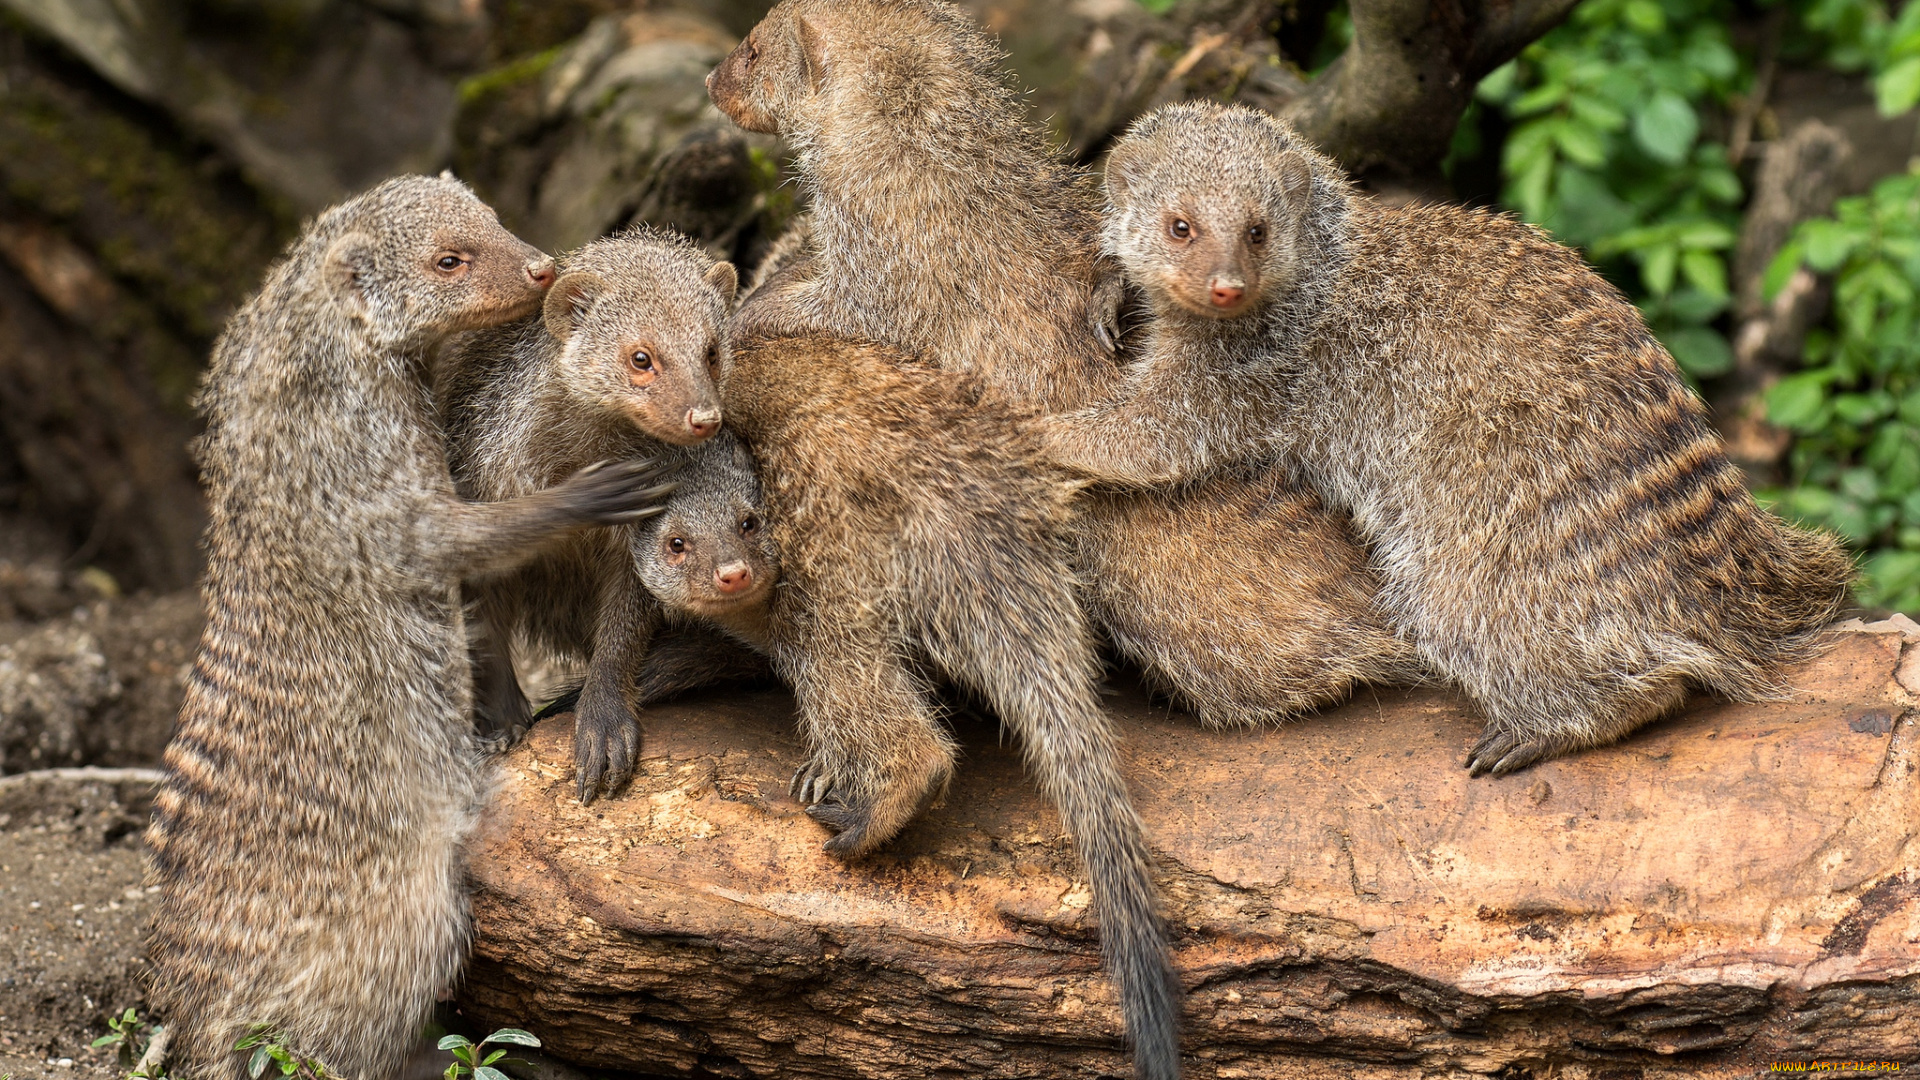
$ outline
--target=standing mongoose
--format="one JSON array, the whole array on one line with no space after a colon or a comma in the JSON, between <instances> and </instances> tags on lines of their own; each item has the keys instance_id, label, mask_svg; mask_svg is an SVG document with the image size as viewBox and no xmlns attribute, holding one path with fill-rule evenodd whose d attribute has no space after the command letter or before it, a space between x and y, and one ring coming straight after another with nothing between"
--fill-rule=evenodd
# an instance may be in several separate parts
<instances>
[{"instance_id":1,"label":"standing mongoose","mask_svg":"<svg viewBox=\"0 0 1920 1080\"><path fill-rule=\"evenodd\" d=\"M778 552L780 580L767 607L764 644L780 676L793 688L810 754L794 781L809 814L835 832L828 850L858 856L887 841L947 787L956 752L928 694L927 681L940 678L980 695L1018 735L1028 762L1081 853L1141 1080L1162 1080L1178 1075L1177 989L1160 924L1146 841L1118 766L1115 738L1096 698L1093 642L1077 601L1069 554L1077 485L1043 460L1039 432L971 377L939 370L886 347L823 336L736 340L725 391L729 426L751 447L762 484L769 540ZM735 631L752 638L758 630L736 620Z\"/></svg>"},{"instance_id":2,"label":"standing mongoose","mask_svg":"<svg viewBox=\"0 0 1920 1080\"><path fill-rule=\"evenodd\" d=\"M475 738L460 580L506 568L563 529L639 521L671 491L645 461L589 469L535 495L487 505L456 496L428 389L429 370L448 335L518 318L537 308L554 275L548 259L501 228L492 211L452 178L391 180L319 216L268 273L262 289L233 316L216 347L199 401L207 426L196 447L209 502L204 593L208 617L148 830L151 880L160 888L150 944L155 1008L169 1019L177 1076L242 1076L234 1042L257 1025L338 1075L374 1080L392 1077L419 1037L437 994L457 976L468 938L459 848L487 784Z\"/></svg>"},{"instance_id":3,"label":"standing mongoose","mask_svg":"<svg viewBox=\"0 0 1920 1080\"><path fill-rule=\"evenodd\" d=\"M1191 102L1143 118L1117 144L1108 165L1107 245L1155 308L1151 341L1116 399L1055 420L1049 437L1057 459L1089 475L1144 483L1202 474L1223 464L1280 455L1332 504L1348 511L1377 553L1382 603L1434 670L1459 683L1487 712L1488 725L1467 759L1472 773L1500 775L1573 750L1610 742L1678 705L1691 684L1747 701L1777 692L1776 668L1812 651L1815 633L1845 602L1854 568L1832 537L1793 528L1758 508L1707 422L1704 409L1632 305L1571 251L1524 224L1482 211L1439 206L1391 208L1355 196L1340 170L1274 117L1252 109Z\"/></svg>"},{"instance_id":4,"label":"standing mongoose","mask_svg":"<svg viewBox=\"0 0 1920 1080\"><path fill-rule=\"evenodd\" d=\"M971 373L1029 413L1078 408L1117 392L1123 373L1093 331L1113 304L1101 287L1119 279L1099 266L1099 192L1086 172L1067 166L1045 136L1029 124L992 43L964 13L939 0L782 0L707 80L714 102L745 129L784 135L810 200L807 245L743 303L739 326L773 333L816 331L892 344L943 368ZM1379 586L1346 522L1273 469L1152 492L1095 491L1084 509L1077 563L1092 586L1090 610L1116 648L1204 720L1215 724L1275 719L1347 696L1355 682L1417 678L1418 658L1371 601Z\"/></svg>"},{"instance_id":5,"label":"standing mongoose","mask_svg":"<svg viewBox=\"0 0 1920 1080\"><path fill-rule=\"evenodd\" d=\"M448 456L457 487L468 498L498 500L532 493L595 461L643 454L664 456L713 436L723 421L716 383L727 354L722 332L736 288L736 272L677 235L641 228L595 242L563 257L543 312L508 325L464 336L452 346L436 391L448 437ZM633 571L626 529L571 534L514 569L470 582L484 632L479 643L482 709L492 716L525 718L527 706L503 647L514 635L569 661L587 661L586 678L574 709L577 792L583 802L625 783L638 760L640 729L628 695L661 613Z\"/></svg>"}]
</instances>

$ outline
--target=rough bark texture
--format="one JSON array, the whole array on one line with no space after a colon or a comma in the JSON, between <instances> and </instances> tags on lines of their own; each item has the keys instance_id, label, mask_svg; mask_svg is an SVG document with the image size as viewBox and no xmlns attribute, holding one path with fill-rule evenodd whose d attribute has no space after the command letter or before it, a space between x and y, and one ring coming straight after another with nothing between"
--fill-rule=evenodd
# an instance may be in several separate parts
<instances>
[{"instance_id":1,"label":"rough bark texture","mask_svg":"<svg viewBox=\"0 0 1920 1080\"><path fill-rule=\"evenodd\" d=\"M1791 700L1741 707L1707 701L1620 744L1495 780L1469 780L1458 763L1481 725L1461 699L1439 691L1381 692L1281 731L1212 734L1129 695L1115 699L1133 790L1154 838L1184 983L1190 1077L1460 1075L1554 1068L1559 1076L1736 1075L1773 1059L1913 1060L1920 1046L1920 627L1900 619L1836 633L1828 656L1792 674ZM477 946L462 1006L471 1017L532 1028L552 1052L588 1065L680 1076L1045 1077L1125 1075L1113 996L1100 974L1085 890L1057 824L988 725L961 724L967 759L953 793L879 857L848 866L821 853L822 833L785 794L799 754L783 696L667 704L647 713L644 771L624 796L582 808L572 797L568 727L549 721L505 761L504 780L472 845Z\"/></svg>"}]
</instances>

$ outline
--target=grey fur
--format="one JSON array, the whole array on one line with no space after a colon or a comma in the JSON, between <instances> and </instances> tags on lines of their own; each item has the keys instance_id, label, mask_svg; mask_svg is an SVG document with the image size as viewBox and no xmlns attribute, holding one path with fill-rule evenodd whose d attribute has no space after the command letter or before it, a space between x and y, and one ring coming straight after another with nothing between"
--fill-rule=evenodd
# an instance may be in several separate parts
<instances>
[{"instance_id":1,"label":"grey fur","mask_svg":"<svg viewBox=\"0 0 1920 1080\"><path fill-rule=\"evenodd\" d=\"M540 493L492 505L457 498L425 381L446 335L516 318L538 305L551 276L549 260L505 232L489 209L454 179L396 178L319 216L268 274L261 291L235 314L217 346L199 402L208 426L196 447L209 499L207 622L148 832L151 878L160 890L151 942L154 1006L174 1030L175 1076L238 1077L245 1071L231 1044L256 1023L277 1029L290 1047L358 1080L391 1078L419 1036L437 993L456 977L466 946L466 907L458 849L487 786L475 742L460 578L508 568L556 533L588 524L630 523L656 510L670 487L645 487L658 470L642 462L592 468Z\"/></svg>"}]
</instances>

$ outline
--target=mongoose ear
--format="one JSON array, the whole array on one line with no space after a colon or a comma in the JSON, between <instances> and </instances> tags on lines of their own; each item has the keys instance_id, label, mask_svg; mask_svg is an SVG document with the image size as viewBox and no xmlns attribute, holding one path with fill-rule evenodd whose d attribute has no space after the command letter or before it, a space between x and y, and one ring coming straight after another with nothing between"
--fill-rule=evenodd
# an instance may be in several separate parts
<instances>
[{"instance_id":1,"label":"mongoose ear","mask_svg":"<svg viewBox=\"0 0 1920 1080\"><path fill-rule=\"evenodd\" d=\"M735 266L731 263L722 261L714 264L704 275L705 281L721 293L724 308L732 309L738 287L738 275Z\"/></svg>"},{"instance_id":2,"label":"mongoose ear","mask_svg":"<svg viewBox=\"0 0 1920 1080\"><path fill-rule=\"evenodd\" d=\"M825 36L804 16L799 16L796 25L796 38L800 46L805 74L813 91L817 94L824 90L828 74Z\"/></svg>"},{"instance_id":3,"label":"mongoose ear","mask_svg":"<svg viewBox=\"0 0 1920 1080\"><path fill-rule=\"evenodd\" d=\"M366 309L364 283L373 268L375 246L372 238L365 233L352 232L338 238L329 245L323 263L326 279L335 300L356 314L364 313Z\"/></svg>"},{"instance_id":4,"label":"mongoose ear","mask_svg":"<svg viewBox=\"0 0 1920 1080\"><path fill-rule=\"evenodd\" d=\"M1295 153L1288 153L1278 158L1277 165L1283 193L1288 200L1294 202L1304 202L1311 188L1312 178L1311 168L1301 156Z\"/></svg>"},{"instance_id":5,"label":"mongoose ear","mask_svg":"<svg viewBox=\"0 0 1920 1080\"><path fill-rule=\"evenodd\" d=\"M548 332L558 340L565 342L581 322L594 299L604 289L604 282L598 275L586 272L573 272L562 275L550 289L544 301L543 318Z\"/></svg>"}]
</instances>

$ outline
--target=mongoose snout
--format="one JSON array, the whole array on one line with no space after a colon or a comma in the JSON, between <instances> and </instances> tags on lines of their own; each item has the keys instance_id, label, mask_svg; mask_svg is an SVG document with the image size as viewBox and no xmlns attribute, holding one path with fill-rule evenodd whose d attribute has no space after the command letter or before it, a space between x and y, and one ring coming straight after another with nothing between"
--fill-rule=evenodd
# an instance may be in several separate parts
<instances>
[{"instance_id":1,"label":"mongoose snout","mask_svg":"<svg viewBox=\"0 0 1920 1080\"><path fill-rule=\"evenodd\" d=\"M751 569L744 561L737 561L720 566L715 573L715 587L724 594L736 594L748 589L753 583L754 579Z\"/></svg>"}]
</instances>

